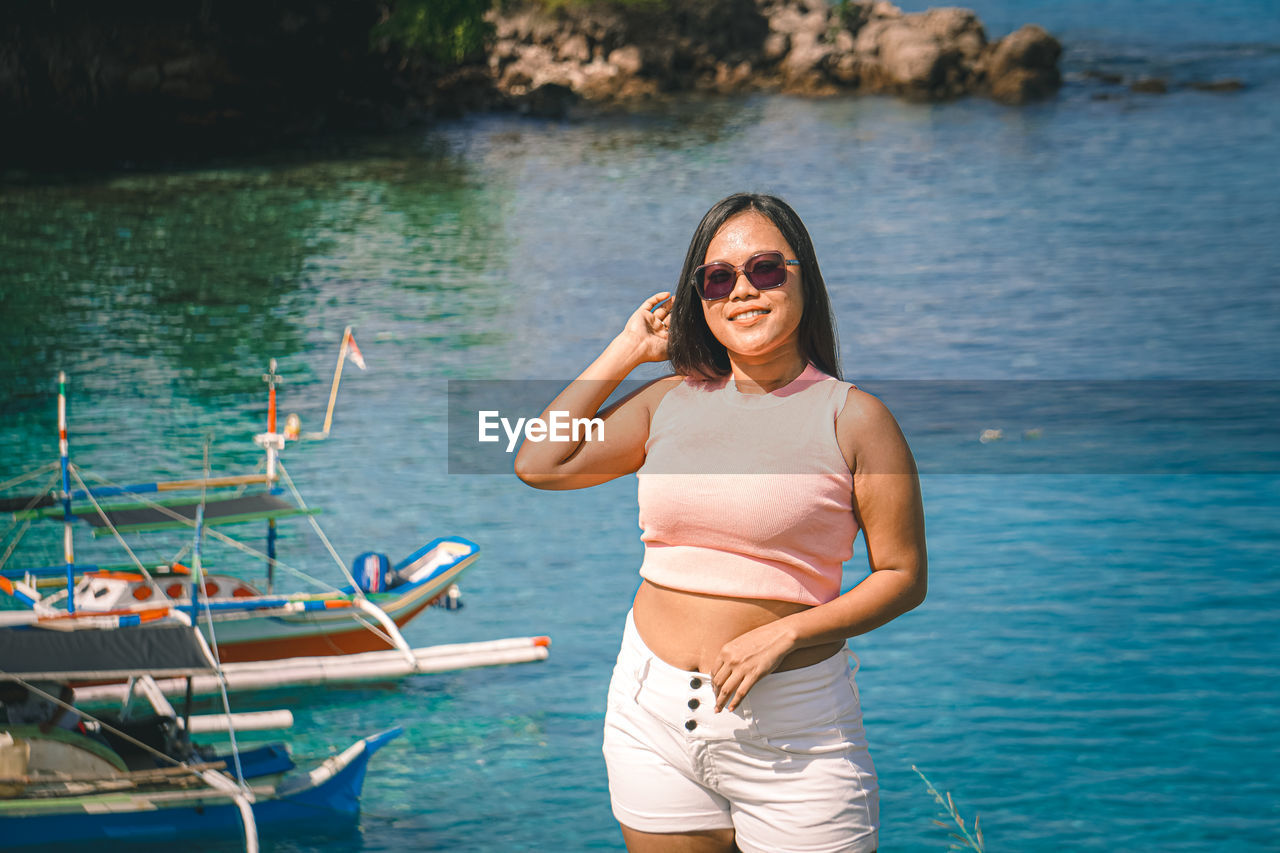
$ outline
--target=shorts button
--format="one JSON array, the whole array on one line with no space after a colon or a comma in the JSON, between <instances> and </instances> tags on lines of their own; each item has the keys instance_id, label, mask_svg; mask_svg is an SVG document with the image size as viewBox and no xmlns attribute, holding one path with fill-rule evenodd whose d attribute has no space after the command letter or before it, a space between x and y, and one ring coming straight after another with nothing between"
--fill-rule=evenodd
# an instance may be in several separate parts
<instances>
[{"instance_id":1,"label":"shorts button","mask_svg":"<svg viewBox=\"0 0 1280 853\"><path fill-rule=\"evenodd\" d=\"M688 702L688 707L695 710L700 706L700 701L696 698L691 698Z\"/></svg>"},{"instance_id":2,"label":"shorts button","mask_svg":"<svg viewBox=\"0 0 1280 853\"><path fill-rule=\"evenodd\" d=\"M690 731L696 730L697 724L695 720L688 720L685 724L685 728Z\"/></svg>"},{"instance_id":3,"label":"shorts button","mask_svg":"<svg viewBox=\"0 0 1280 853\"><path fill-rule=\"evenodd\" d=\"M695 690L700 688L702 685L702 679L695 677L690 680L690 687Z\"/></svg>"}]
</instances>

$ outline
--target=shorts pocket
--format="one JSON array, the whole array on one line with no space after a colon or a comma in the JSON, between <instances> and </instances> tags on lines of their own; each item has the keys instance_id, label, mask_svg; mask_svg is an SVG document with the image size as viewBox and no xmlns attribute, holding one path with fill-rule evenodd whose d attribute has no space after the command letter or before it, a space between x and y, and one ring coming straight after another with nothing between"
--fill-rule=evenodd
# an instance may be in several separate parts
<instances>
[{"instance_id":1,"label":"shorts pocket","mask_svg":"<svg viewBox=\"0 0 1280 853\"><path fill-rule=\"evenodd\" d=\"M837 722L800 730L769 734L760 738L770 749L790 755L801 756L818 756L843 753L852 750L862 750L866 748L865 734L860 722L852 724L844 724Z\"/></svg>"},{"instance_id":2,"label":"shorts pocket","mask_svg":"<svg viewBox=\"0 0 1280 853\"><path fill-rule=\"evenodd\" d=\"M609 708L634 705L640 685L631 665L620 663L614 667L607 694L606 706Z\"/></svg>"}]
</instances>

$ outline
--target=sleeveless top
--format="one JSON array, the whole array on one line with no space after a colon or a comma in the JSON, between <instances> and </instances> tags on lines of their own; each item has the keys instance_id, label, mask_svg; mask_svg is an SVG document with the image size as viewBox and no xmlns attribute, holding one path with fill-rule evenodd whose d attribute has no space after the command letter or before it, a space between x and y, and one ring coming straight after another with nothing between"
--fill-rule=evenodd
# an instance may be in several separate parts
<instances>
[{"instance_id":1,"label":"sleeveless top","mask_svg":"<svg viewBox=\"0 0 1280 853\"><path fill-rule=\"evenodd\" d=\"M837 443L835 423L851 387L809 365L794 381L766 395L742 394L731 378L708 381L686 380L665 395L652 417L644 464L637 471L640 527L645 550L640 576L660 585L688 592L817 604L834 599L840 592L842 565L851 555L858 528L852 509L852 475Z\"/></svg>"}]
</instances>

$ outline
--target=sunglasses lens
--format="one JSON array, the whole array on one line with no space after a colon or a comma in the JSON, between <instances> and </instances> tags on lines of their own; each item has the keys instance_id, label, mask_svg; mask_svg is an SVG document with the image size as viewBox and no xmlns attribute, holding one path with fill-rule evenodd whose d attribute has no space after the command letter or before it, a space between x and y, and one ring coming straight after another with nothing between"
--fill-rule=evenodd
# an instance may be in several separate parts
<instances>
[{"instance_id":1,"label":"sunglasses lens","mask_svg":"<svg viewBox=\"0 0 1280 853\"><path fill-rule=\"evenodd\" d=\"M748 262L748 267L745 271L750 282L757 288L766 289L775 288L782 285L786 278L786 271L783 256L779 253L767 253L755 257Z\"/></svg>"},{"instance_id":2,"label":"sunglasses lens","mask_svg":"<svg viewBox=\"0 0 1280 853\"><path fill-rule=\"evenodd\" d=\"M704 300L714 301L725 297L732 293L736 285L738 269L725 262L714 262L697 268L694 273L694 279L700 294ZM749 258L742 270L753 287L760 289L770 289L782 286L787 279L786 262L781 252L765 252Z\"/></svg>"},{"instance_id":3,"label":"sunglasses lens","mask_svg":"<svg viewBox=\"0 0 1280 853\"><path fill-rule=\"evenodd\" d=\"M735 285L736 271L726 264L715 263L707 265L701 269L699 277L701 284L700 288L704 299L711 300L721 299L731 293Z\"/></svg>"}]
</instances>

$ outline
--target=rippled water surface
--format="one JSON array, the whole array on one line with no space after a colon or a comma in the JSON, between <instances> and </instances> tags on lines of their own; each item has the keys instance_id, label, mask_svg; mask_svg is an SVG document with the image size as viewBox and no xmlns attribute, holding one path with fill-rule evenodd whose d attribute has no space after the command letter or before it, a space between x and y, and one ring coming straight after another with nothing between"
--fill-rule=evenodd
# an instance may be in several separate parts
<instances>
[{"instance_id":1,"label":"rippled water surface","mask_svg":"<svg viewBox=\"0 0 1280 853\"><path fill-rule=\"evenodd\" d=\"M318 155L177 172L140 173L0 189L0 481L55 457L54 376L70 373L72 450L80 465L116 482L198 473L207 435L214 469L234 472L256 465L267 359L280 361L282 407L319 429L340 332L351 324L370 369L346 374L332 439L290 449L284 461L345 560L369 548L400 558L436 534L463 534L482 545L460 613L428 612L406 631L415 645L548 633L555 643L547 663L426 676L363 690L301 690L237 699L238 709L294 707L294 752L317 757L355 737L399 722L409 731L372 761L357 828L268 842L273 850L620 850L599 750L605 688L640 557L633 479L581 493L537 493L509 477L448 474L448 379L569 379L607 343L635 302L672 285L694 224L711 202L741 187L781 193L809 224L839 318L845 374L912 412L911 380L1065 380L1052 412L1087 411L1092 381L1196 380L1199 411L1211 416L1255 391L1272 404L1280 352L1280 197L1276 184L1280 29L1267 3L1009 3L977 5L993 35L1037 19L1066 40L1068 83L1056 101L1015 110L976 100L929 107L876 99L733 98L557 122L484 116ZM1092 433L1088 465L1071 455L1033 475L984 473L984 461L1061 447L1052 427L979 410L973 423L943 424L964 440L934 443L919 426L932 574L929 601L895 623L855 640L867 728L882 783L882 850L944 850L948 840L913 763L981 820L991 850L1262 851L1280 834L1276 775L1280 508L1274 432L1243 430L1208 447L1160 409L1121 418ZM1180 80L1242 77L1248 88L1228 96L1176 88L1163 98L1110 91L1083 72L1116 69ZM285 559L333 582L340 574L300 524L282 522ZM57 561L57 532L32 531L22 545L31 560ZM860 546L844 577L851 587L867 570ZM978 442L985 428L1003 429L1004 441ZM166 556L163 539L143 553Z\"/></svg>"}]
</instances>

